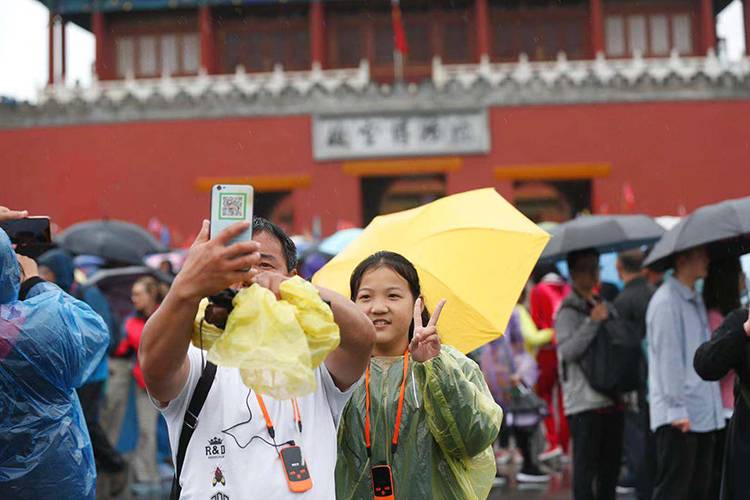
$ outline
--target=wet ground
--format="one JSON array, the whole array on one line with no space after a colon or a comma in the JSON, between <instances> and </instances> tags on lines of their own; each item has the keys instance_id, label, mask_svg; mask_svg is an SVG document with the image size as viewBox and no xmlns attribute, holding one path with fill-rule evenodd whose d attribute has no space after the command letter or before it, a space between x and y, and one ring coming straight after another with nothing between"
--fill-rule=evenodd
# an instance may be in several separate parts
<instances>
[{"instance_id":1,"label":"wet ground","mask_svg":"<svg viewBox=\"0 0 750 500\"><path fill-rule=\"evenodd\" d=\"M558 462L546 466L542 466L544 471L550 475L550 482L541 484L519 484L514 478L518 465L512 465L501 468L501 473L505 480L505 484L497 486L490 492L489 500L529 500L533 499L544 500L567 500L572 499L571 486L571 472L570 465ZM635 495L617 495L617 500L635 500Z\"/></svg>"}]
</instances>

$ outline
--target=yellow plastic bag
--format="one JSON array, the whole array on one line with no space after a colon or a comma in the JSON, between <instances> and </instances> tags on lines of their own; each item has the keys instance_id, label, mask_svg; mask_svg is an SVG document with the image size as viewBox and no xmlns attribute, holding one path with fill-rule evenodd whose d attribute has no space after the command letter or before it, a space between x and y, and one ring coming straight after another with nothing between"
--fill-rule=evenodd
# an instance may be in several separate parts
<instances>
[{"instance_id":1,"label":"yellow plastic bag","mask_svg":"<svg viewBox=\"0 0 750 500\"><path fill-rule=\"evenodd\" d=\"M195 321L192 341L195 346L208 350L208 360L220 366L239 368L243 383L260 394L268 395L277 399L287 399L304 396L314 392L316 386L314 370L319 366L330 352L338 346L340 335L329 306L323 302L314 286L298 277L282 282L280 289L281 300L277 300L271 291L256 285L240 291L233 300L234 310L229 314L225 331L203 321L201 338L201 320L205 313L207 301L202 301Z\"/></svg>"},{"instance_id":2,"label":"yellow plastic bag","mask_svg":"<svg viewBox=\"0 0 750 500\"><path fill-rule=\"evenodd\" d=\"M295 277L282 283L280 287L281 298L295 307L297 319L307 338L311 359L311 365L314 370L324 361L328 354L338 346L340 339L340 332L338 326L334 321L333 314L329 306L322 301L316 288L310 283L299 277Z\"/></svg>"}]
</instances>

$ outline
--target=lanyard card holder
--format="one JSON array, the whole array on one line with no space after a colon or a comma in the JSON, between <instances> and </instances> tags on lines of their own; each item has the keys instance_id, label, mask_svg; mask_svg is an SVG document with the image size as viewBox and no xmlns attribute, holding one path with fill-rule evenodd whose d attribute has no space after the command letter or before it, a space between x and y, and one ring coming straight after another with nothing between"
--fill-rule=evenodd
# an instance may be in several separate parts
<instances>
[{"instance_id":1,"label":"lanyard card holder","mask_svg":"<svg viewBox=\"0 0 750 500\"><path fill-rule=\"evenodd\" d=\"M290 491L294 493L301 493L310 490L313 486L309 471L306 464L302 458L301 450L299 446L289 446L281 449L279 454L282 460L285 474Z\"/></svg>"},{"instance_id":2,"label":"lanyard card holder","mask_svg":"<svg viewBox=\"0 0 750 500\"><path fill-rule=\"evenodd\" d=\"M395 500L391 466L386 464L381 464L371 467L373 486L374 496L375 500Z\"/></svg>"}]
</instances>

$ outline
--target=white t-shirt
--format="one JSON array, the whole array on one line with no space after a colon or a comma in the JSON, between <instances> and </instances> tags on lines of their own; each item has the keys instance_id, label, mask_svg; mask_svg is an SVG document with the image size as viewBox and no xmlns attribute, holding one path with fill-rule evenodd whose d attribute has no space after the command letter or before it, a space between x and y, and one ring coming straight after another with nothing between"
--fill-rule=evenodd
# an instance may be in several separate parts
<instances>
[{"instance_id":1,"label":"white t-shirt","mask_svg":"<svg viewBox=\"0 0 750 500\"><path fill-rule=\"evenodd\" d=\"M263 399L273 422L276 444L293 440L300 447L313 483L312 489L302 494L290 492L286 479L282 462L275 448L260 439L272 442L256 397L243 383L238 369L218 367L215 379L199 416L197 425L187 449L180 480L182 500L311 499L329 500L335 498L335 482L334 475L337 453L337 427L341 413L355 387L343 393L335 385L324 363L316 371L317 390L311 395L298 399L303 426L301 435L296 426L291 401L278 401L264 395ZM175 460L185 412L202 372L201 351L191 345L188 351L190 366L188 380L178 397L161 410L167 422L172 453Z\"/></svg>"}]
</instances>

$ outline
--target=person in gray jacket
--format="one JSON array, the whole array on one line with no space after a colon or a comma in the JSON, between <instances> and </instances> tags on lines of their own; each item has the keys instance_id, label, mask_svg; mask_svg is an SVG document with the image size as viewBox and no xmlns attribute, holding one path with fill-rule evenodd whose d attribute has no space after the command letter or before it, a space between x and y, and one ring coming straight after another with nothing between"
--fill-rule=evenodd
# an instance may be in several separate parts
<instances>
[{"instance_id":1,"label":"person in gray jacket","mask_svg":"<svg viewBox=\"0 0 750 500\"><path fill-rule=\"evenodd\" d=\"M622 448L624 420L622 407L614 401L591 387L580 367L580 361L594 339L601 325L614 311L611 305L603 301L595 292L599 282L599 254L594 248L570 253L567 258L572 282L572 291L560 306L555 323L558 341L559 368L563 391L564 409L569 421L573 445L573 496L575 500L609 500L615 498Z\"/></svg>"}]
</instances>

